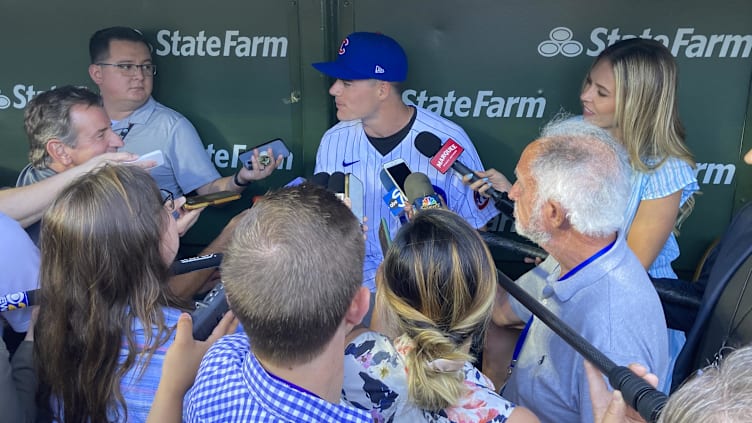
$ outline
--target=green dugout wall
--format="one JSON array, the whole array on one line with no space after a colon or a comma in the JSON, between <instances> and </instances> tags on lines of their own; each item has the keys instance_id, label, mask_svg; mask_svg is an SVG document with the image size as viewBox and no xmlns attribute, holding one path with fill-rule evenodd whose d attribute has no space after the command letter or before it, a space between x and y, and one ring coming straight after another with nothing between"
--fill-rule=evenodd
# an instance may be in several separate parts
<instances>
[{"instance_id":1,"label":"green dugout wall","mask_svg":"<svg viewBox=\"0 0 752 423\"><path fill-rule=\"evenodd\" d=\"M283 137L294 153L273 176L248 190L243 201L301 175L311 175L320 135L335 121L327 80L310 66L311 62L332 59L342 37L355 30L384 32L396 38L407 51L411 66L403 97L409 101L440 113L463 126L473 140L485 165L511 174L519 154L543 124L561 110L579 114L579 86L594 56L613 41L632 36L654 37L668 46L676 57L680 69L679 108L688 133L688 143L698 162L697 175L703 192L679 239L683 254L674 266L683 273L691 272L708 243L722 232L734 210L752 196L752 170L744 166L739 155L752 147L752 136L743 129L752 116L752 2L741 0L700 1L488 0L451 1L447 0L281 0L225 1L174 0L129 2L74 0L68 2L0 0L0 54L0 186L11 185L26 162L27 144L22 125L25 103L40 91L66 84L93 86L87 75L89 35L101 27L124 24L141 29L153 44L157 71L154 98L186 115L197 128L215 165L226 176L237 170L236 153L272 138ZM195 246L208 242L242 205L234 204L223 209L208 210L184 241ZM495 231L510 231L509 222L500 219L492 224ZM498 260L515 262L520 259L496 250Z\"/></svg>"}]
</instances>

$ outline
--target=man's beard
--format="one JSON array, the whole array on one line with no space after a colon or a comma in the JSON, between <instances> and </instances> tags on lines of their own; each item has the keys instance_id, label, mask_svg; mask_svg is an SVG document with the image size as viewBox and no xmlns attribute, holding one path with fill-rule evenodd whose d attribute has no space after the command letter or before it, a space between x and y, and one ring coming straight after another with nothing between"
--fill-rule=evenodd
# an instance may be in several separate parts
<instances>
[{"instance_id":1,"label":"man's beard","mask_svg":"<svg viewBox=\"0 0 752 423\"><path fill-rule=\"evenodd\" d=\"M542 204L540 205L536 204L534 210L529 219L527 226L523 226L520 221L515 210L514 214L515 220L515 231L520 235L527 238L537 244L541 246L549 241L552 236L544 230L542 223L541 209Z\"/></svg>"}]
</instances>

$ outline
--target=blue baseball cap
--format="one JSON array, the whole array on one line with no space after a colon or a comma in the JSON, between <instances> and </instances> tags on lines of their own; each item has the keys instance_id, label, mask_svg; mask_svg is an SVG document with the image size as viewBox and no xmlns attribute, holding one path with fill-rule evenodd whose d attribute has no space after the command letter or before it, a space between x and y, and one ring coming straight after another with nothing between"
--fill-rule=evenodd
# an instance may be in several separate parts
<instances>
[{"instance_id":1,"label":"blue baseball cap","mask_svg":"<svg viewBox=\"0 0 752 423\"><path fill-rule=\"evenodd\" d=\"M407 57L401 46L393 39L383 34L367 32L354 32L344 39L338 51L338 56L335 61L315 63L311 65L321 72L331 77L344 80L353 80L374 79L391 82L400 82L405 80L407 75Z\"/></svg>"}]
</instances>

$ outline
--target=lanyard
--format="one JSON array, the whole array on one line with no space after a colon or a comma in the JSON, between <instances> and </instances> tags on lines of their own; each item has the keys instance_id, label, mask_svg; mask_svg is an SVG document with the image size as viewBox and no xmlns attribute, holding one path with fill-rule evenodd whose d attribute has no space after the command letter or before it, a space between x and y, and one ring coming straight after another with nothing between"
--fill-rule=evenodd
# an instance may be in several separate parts
<instances>
[{"instance_id":1,"label":"lanyard","mask_svg":"<svg viewBox=\"0 0 752 423\"><path fill-rule=\"evenodd\" d=\"M508 375L510 375L515 367L532 323L533 323L534 318L532 314L519 336L513 352L513 356L509 366L508 367ZM558 279L559 282L564 281L610 250L617 240L615 240L584 261L579 264L569 271L563 276Z\"/></svg>"}]
</instances>

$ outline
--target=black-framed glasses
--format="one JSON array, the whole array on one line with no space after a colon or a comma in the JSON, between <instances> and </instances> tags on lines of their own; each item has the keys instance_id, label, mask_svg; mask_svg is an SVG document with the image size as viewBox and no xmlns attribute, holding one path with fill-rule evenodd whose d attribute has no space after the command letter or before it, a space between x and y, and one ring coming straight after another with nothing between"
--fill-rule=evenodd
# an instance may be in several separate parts
<instances>
[{"instance_id":1,"label":"black-framed glasses","mask_svg":"<svg viewBox=\"0 0 752 423\"><path fill-rule=\"evenodd\" d=\"M163 206L171 213L175 212L174 196L172 192L168 190L164 189L160 189L161 194L162 192L163 202Z\"/></svg>"},{"instance_id":2,"label":"black-framed glasses","mask_svg":"<svg viewBox=\"0 0 752 423\"><path fill-rule=\"evenodd\" d=\"M144 64L120 63L107 63L101 62L95 64L98 66L111 66L119 70L122 75L127 76L133 76L140 72L145 76L152 76L156 75L157 66L153 64Z\"/></svg>"}]
</instances>

